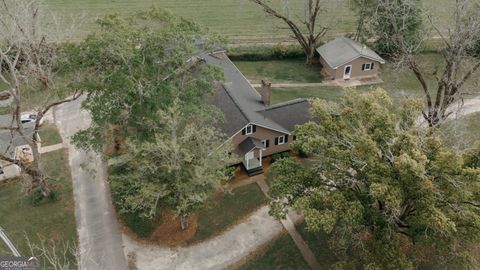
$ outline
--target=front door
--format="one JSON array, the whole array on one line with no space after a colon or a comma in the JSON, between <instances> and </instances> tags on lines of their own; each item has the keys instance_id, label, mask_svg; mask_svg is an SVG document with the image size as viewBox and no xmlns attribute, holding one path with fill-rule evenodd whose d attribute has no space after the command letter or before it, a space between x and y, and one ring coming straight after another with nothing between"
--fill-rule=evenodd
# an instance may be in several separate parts
<instances>
[{"instance_id":1,"label":"front door","mask_svg":"<svg viewBox=\"0 0 480 270\"><path fill-rule=\"evenodd\" d=\"M345 67L343 79L346 80L350 79L351 75L352 67L353 66L349 65Z\"/></svg>"},{"instance_id":2,"label":"front door","mask_svg":"<svg viewBox=\"0 0 480 270\"><path fill-rule=\"evenodd\" d=\"M252 159L254 159L254 153L252 150L250 153L249 151L246 155L245 153L245 158L247 166L246 166L247 168L245 169L249 170L250 168L251 167L252 167L250 163L251 163Z\"/></svg>"}]
</instances>

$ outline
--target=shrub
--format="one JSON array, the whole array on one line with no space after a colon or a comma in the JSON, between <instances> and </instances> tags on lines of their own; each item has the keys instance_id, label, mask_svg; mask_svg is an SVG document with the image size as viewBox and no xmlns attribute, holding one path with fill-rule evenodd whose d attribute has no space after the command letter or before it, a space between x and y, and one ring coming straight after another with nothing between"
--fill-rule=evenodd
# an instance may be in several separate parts
<instances>
[{"instance_id":1,"label":"shrub","mask_svg":"<svg viewBox=\"0 0 480 270\"><path fill-rule=\"evenodd\" d=\"M284 59L293 59L304 58L305 56L302 50L297 46L286 46L278 43L275 47L248 47L232 48L228 53L229 58L233 61L264 61Z\"/></svg>"},{"instance_id":2,"label":"shrub","mask_svg":"<svg viewBox=\"0 0 480 270\"><path fill-rule=\"evenodd\" d=\"M227 182L228 181L232 180L234 178L235 174L236 167L235 166L231 166L226 168L225 168L224 172L226 177L228 177L228 178Z\"/></svg>"},{"instance_id":3,"label":"shrub","mask_svg":"<svg viewBox=\"0 0 480 270\"><path fill-rule=\"evenodd\" d=\"M297 152L298 156L302 158L306 158L310 155L309 154L301 149L300 148Z\"/></svg>"},{"instance_id":4,"label":"shrub","mask_svg":"<svg viewBox=\"0 0 480 270\"><path fill-rule=\"evenodd\" d=\"M287 56L288 52L288 48L284 45L280 43L279 43L273 47L273 55L274 57L279 59L283 59Z\"/></svg>"},{"instance_id":5,"label":"shrub","mask_svg":"<svg viewBox=\"0 0 480 270\"><path fill-rule=\"evenodd\" d=\"M46 198L43 194L40 188L35 188L30 196L30 201L33 206L39 206L45 203L50 202L55 202L59 200L59 192L55 190L51 191L49 195Z\"/></svg>"},{"instance_id":6,"label":"shrub","mask_svg":"<svg viewBox=\"0 0 480 270\"><path fill-rule=\"evenodd\" d=\"M279 160L286 158L290 157L289 156L288 152L281 152L283 153L279 153L272 155L271 162L272 163L273 163Z\"/></svg>"}]
</instances>

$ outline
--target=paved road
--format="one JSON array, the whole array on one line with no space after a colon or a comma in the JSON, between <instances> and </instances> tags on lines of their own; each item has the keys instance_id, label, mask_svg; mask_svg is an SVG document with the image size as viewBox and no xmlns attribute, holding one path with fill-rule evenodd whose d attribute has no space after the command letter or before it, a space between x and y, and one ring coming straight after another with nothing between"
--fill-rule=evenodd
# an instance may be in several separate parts
<instances>
[{"instance_id":1,"label":"paved road","mask_svg":"<svg viewBox=\"0 0 480 270\"><path fill-rule=\"evenodd\" d=\"M97 154L81 151L73 147L70 143L70 137L79 130L88 127L90 120L89 114L81 109L81 101L77 100L57 107L54 112L55 120L65 143L69 150L69 161L71 167L75 201L77 226L79 237L80 259L79 270L95 270L99 269L106 270L122 270L127 268L123 248L123 243L114 211L111 202L108 185L105 181L105 164Z\"/></svg>"}]
</instances>

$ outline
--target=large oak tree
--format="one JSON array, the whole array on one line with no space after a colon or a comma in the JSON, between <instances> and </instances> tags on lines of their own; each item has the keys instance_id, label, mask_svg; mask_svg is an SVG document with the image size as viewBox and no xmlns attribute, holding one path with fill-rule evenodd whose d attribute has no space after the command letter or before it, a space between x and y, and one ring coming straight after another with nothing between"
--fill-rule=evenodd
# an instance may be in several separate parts
<instances>
[{"instance_id":1,"label":"large oak tree","mask_svg":"<svg viewBox=\"0 0 480 270\"><path fill-rule=\"evenodd\" d=\"M330 235L332 246L338 253L343 268L352 269L359 265L371 269L412 269L425 261L418 255L424 253L431 263L437 262L438 266L453 265L466 265L470 262L467 250L468 244L477 244L480 236L480 168L478 162L478 148L461 155L444 144L435 129L416 127L415 122L422 107L422 102L407 101L398 111L392 110L392 101L382 89L370 93L360 94L351 91L339 104L318 100L312 101L312 112L316 121L297 127L294 147L312 155L308 161L300 162L294 159L284 159L273 164L271 168L272 178L270 193L272 200L272 213L280 217L292 206L304 213L308 231Z\"/></svg>"}]
</instances>

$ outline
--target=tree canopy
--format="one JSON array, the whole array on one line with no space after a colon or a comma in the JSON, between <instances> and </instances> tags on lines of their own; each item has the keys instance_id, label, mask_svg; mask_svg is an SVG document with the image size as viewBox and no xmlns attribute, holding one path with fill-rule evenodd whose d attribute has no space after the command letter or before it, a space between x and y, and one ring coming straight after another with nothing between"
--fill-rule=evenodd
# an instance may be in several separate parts
<instances>
[{"instance_id":1,"label":"tree canopy","mask_svg":"<svg viewBox=\"0 0 480 270\"><path fill-rule=\"evenodd\" d=\"M201 60L194 56L203 50L215 48L221 40L192 22L176 17L164 10L155 8L151 10L137 13L131 17L123 18L116 15L111 15L97 21L102 30L88 37L78 45L71 45L71 69L82 69L86 75L83 83L76 86L86 90L88 94L83 106L92 114L92 126L76 135L76 141L80 146L100 151L106 141L105 127L115 126L117 133L124 137L134 134L148 139L153 135L143 122L156 119L156 110L168 108L176 98L192 107L203 107L203 97L211 93L217 80L222 78L218 70L206 65L200 65Z\"/></svg>"},{"instance_id":2,"label":"tree canopy","mask_svg":"<svg viewBox=\"0 0 480 270\"><path fill-rule=\"evenodd\" d=\"M113 198L120 213L133 215L139 218L154 219L162 207L176 210L181 218L182 229L186 227L186 216L201 207L211 193L226 179L225 166L229 165L229 145L221 132L214 125L223 118L219 111L206 103L207 97L212 94L217 82L223 78L219 70L207 65L198 55L206 50L215 49L221 40L192 22L176 17L163 10L154 8L146 12L140 12L128 18L111 15L99 20L100 33L92 35L78 45L71 45L72 56L71 68L79 67L87 75L83 84L78 85L88 93L83 105L92 115L91 127L76 134L74 140L79 147L95 150L115 159L117 165L112 166L113 171L110 176ZM103 147L114 143L116 148L112 152Z\"/></svg>"},{"instance_id":3,"label":"tree canopy","mask_svg":"<svg viewBox=\"0 0 480 270\"><path fill-rule=\"evenodd\" d=\"M332 245L343 259L339 264L346 268L352 269L359 265L371 269L409 269L423 263L421 253L427 253L426 257L437 261L441 265L468 264L469 260L465 248L468 243L477 243L480 236L480 169L478 162L478 148L462 154L454 151L443 144L436 130L419 127L414 123L422 109L422 102L408 100L396 111L392 109L392 101L382 89L363 94L352 91L338 104L319 100L312 101L312 112L316 121L297 127L294 147L312 155L312 159L302 162L292 159L284 159L273 164L271 168L273 178L270 191L272 199L272 214L280 217L292 206L304 212L307 227L310 231L327 233L333 238Z\"/></svg>"},{"instance_id":4,"label":"tree canopy","mask_svg":"<svg viewBox=\"0 0 480 270\"><path fill-rule=\"evenodd\" d=\"M75 100L81 95L81 89L70 91L60 77L75 81L73 74L68 74L63 65L68 57L68 51L64 49L62 37L69 36L74 26L56 14L46 12L37 1L13 0L5 0L0 2L0 52L0 78L1 90L5 90L11 101L8 106L0 108L8 115L0 126L0 134L4 135L1 144L5 144L0 153L0 160L3 166L16 163L22 170L25 190L29 193L33 191L40 192L45 196L54 196L53 188L41 165L41 156L39 150L40 141L37 133L45 115L55 106ZM20 141L29 146L32 153L33 161L19 159L12 154ZM21 121L25 114L35 115L35 119L29 119L33 122L24 125ZM40 23L47 15L54 19L48 24Z\"/></svg>"},{"instance_id":5,"label":"tree canopy","mask_svg":"<svg viewBox=\"0 0 480 270\"><path fill-rule=\"evenodd\" d=\"M127 155L121 158L126 162L121 162L113 166L115 172L110 175L113 196L117 198L116 203L121 213L134 213L142 218L151 219L157 216L158 209L162 207L176 210L182 221L182 228L186 227L186 216L202 207L213 191L229 178L226 172L226 166L230 161L229 150L229 144L222 145L223 139L220 131L212 127L212 118L206 115L199 115L196 111L187 110L176 100L173 105L165 110L159 110L156 114L158 121L144 123L154 132L153 139L143 141L129 140L127 144L129 150Z\"/></svg>"}]
</instances>

